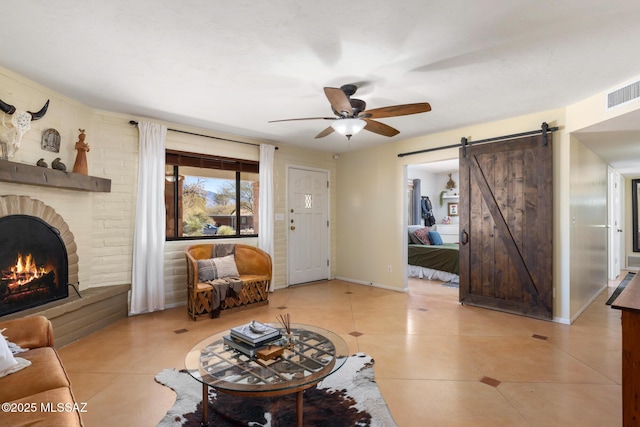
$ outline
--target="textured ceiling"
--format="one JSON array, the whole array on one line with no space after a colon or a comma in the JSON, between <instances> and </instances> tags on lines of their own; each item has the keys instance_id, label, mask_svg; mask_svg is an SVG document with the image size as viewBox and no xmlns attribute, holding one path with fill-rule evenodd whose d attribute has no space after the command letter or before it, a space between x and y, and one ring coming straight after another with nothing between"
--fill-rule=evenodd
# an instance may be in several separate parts
<instances>
[{"instance_id":1,"label":"textured ceiling","mask_svg":"<svg viewBox=\"0 0 640 427\"><path fill-rule=\"evenodd\" d=\"M1 7L0 23L4 36L0 65L95 108L338 153L448 129L567 106L640 74L637 52L640 41L640 1L567 0L393 1L346 2L342 1L304 2L288 0L215 2L204 0L119 0L78 2L74 0L4 0ZM370 108L425 101L431 104L433 112L379 120L401 131L392 139L364 131L349 140L335 133L319 140L313 138L331 122L318 120L272 123L267 121L288 118L327 116L333 114L321 88L349 83L360 84L356 97L365 100ZM4 101L19 105L19 100L9 98Z\"/></svg>"}]
</instances>

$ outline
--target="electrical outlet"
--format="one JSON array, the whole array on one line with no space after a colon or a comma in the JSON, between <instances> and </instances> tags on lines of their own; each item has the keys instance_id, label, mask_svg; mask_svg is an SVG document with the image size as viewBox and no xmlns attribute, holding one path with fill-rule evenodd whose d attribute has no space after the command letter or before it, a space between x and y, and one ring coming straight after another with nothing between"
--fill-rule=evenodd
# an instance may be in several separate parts
<instances>
[{"instance_id":1,"label":"electrical outlet","mask_svg":"<svg viewBox=\"0 0 640 427\"><path fill-rule=\"evenodd\" d=\"M387 267L387 272L391 273L392 271L392 267L393 266L389 265Z\"/></svg>"}]
</instances>

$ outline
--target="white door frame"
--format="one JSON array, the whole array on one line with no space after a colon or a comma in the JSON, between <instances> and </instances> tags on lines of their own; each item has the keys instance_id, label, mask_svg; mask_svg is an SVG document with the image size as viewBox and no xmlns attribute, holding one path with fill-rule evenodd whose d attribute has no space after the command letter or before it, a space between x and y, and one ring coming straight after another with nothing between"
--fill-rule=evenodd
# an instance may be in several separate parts
<instances>
[{"instance_id":1,"label":"white door frame","mask_svg":"<svg viewBox=\"0 0 640 427\"><path fill-rule=\"evenodd\" d=\"M290 277L291 255L289 251L290 233L290 206L289 202L290 178L290 173L291 169L305 170L309 171L326 173L329 184L327 191L327 197L326 212L329 223L329 227L326 227L327 256L329 261L327 268L327 277L331 279L331 239L331 228L334 226L331 221L331 174L329 169L318 168L291 164L287 164L286 167L286 212L285 216L286 224L285 223L287 240L286 244L287 252L286 285L288 288L291 284Z\"/></svg>"},{"instance_id":2,"label":"white door frame","mask_svg":"<svg viewBox=\"0 0 640 427\"><path fill-rule=\"evenodd\" d=\"M623 192L621 175L614 169L608 166L608 185L609 189L608 194L608 280L615 280L620 274L622 262L622 240L623 233L619 230L623 230L622 205Z\"/></svg>"}]
</instances>

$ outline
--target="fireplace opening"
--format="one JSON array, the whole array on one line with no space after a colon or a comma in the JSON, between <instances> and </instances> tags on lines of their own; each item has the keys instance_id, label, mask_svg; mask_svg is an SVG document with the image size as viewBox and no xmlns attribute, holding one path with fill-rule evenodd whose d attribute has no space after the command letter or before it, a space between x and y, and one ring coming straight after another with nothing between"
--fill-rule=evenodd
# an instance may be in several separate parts
<instances>
[{"instance_id":1,"label":"fireplace opening","mask_svg":"<svg viewBox=\"0 0 640 427\"><path fill-rule=\"evenodd\" d=\"M38 306L56 300L68 297L68 257L66 248L58 230L39 218L27 215L11 215L0 218L0 252L0 316Z\"/></svg>"}]
</instances>

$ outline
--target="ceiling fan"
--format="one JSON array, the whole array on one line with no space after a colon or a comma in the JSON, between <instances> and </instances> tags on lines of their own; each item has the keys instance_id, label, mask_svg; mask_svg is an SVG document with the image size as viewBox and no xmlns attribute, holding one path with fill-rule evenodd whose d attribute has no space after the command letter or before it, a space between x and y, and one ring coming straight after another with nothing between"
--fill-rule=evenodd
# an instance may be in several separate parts
<instances>
[{"instance_id":1,"label":"ceiling fan","mask_svg":"<svg viewBox=\"0 0 640 427\"><path fill-rule=\"evenodd\" d=\"M317 117L288 119L269 121L269 123L288 121L311 120L333 120L332 124L317 135L316 139L324 137L335 131L347 137L348 140L363 129L385 136L390 137L400 134L398 130L374 119L416 114L431 111L429 103L418 103L397 105L367 110L365 101L351 97L357 90L357 86L353 84L346 84L339 88L325 87L324 92L336 117Z\"/></svg>"}]
</instances>

